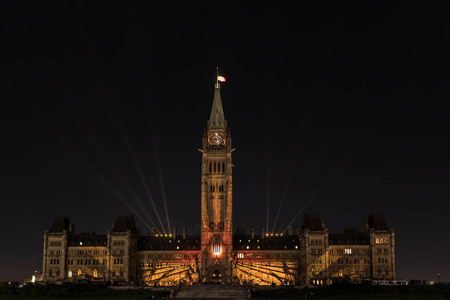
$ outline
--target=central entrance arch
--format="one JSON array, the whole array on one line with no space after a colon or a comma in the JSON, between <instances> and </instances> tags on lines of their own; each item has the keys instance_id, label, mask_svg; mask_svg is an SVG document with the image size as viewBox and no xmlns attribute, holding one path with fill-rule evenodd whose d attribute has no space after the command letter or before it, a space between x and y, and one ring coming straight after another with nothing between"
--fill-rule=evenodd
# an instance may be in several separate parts
<instances>
[{"instance_id":1,"label":"central entrance arch","mask_svg":"<svg viewBox=\"0 0 450 300\"><path fill-rule=\"evenodd\" d=\"M214 264L208 268L208 270L205 282L212 283L218 283L227 282L226 278L227 278L226 272L224 268L219 264Z\"/></svg>"}]
</instances>

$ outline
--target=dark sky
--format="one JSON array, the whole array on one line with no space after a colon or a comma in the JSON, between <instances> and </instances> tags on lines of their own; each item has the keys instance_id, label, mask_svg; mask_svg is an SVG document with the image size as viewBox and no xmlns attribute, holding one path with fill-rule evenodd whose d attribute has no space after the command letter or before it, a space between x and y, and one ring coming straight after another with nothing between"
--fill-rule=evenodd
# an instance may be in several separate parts
<instances>
[{"instance_id":1,"label":"dark sky","mask_svg":"<svg viewBox=\"0 0 450 300\"><path fill-rule=\"evenodd\" d=\"M23 279L42 267L43 232L50 228L55 215L69 216L77 233L90 230L105 234L118 215L134 214L146 235L152 220L161 229L140 175L144 180L154 200L164 227L168 226L163 201L166 197L170 226L187 227L190 234L200 222L200 186L202 134L209 116L213 98L216 66L227 80L221 88L224 111L233 136L234 225L242 224L245 228L267 226L277 232L291 223L293 227L301 225L304 213L319 213L330 232L339 232L350 226L361 230L370 213L383 213L389 226L396 230L397 279L434 279L450 280L450 217L449 123L450 117L449 20L445 9L425 2L392 1L321 2L318 6L300 0L296 6L273 6L260 3L232 5L225 1L201 4L184 1L164 5L148 0L144 4L68 1L46 2L3 1L0 8L1 34L0 168L0 281Z\"/></svg>"}]
</instances>

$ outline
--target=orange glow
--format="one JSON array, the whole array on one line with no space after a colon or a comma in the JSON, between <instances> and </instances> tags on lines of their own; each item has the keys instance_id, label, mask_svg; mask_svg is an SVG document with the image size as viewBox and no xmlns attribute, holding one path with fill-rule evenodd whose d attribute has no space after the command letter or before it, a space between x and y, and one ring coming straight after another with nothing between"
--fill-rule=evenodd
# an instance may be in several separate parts
<instances>
[{"instance_id":1,"label":"orange glow","mask_svg":"<svg viewBox=\"0 0 450 300\"><path fill-rule=\"evenodd\" d=\"M223 82L227 81L226 80L226 78L222 76L217 76L217 80Z\"/></svg>"}]
</instances>

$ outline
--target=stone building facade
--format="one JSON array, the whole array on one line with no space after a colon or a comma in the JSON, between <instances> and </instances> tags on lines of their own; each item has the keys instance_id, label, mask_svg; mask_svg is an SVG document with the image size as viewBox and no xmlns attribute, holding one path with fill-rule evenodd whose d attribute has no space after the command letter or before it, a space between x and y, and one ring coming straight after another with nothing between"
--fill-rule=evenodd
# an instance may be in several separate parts
<instances>
[{"instance_id":1,"label":"stone building facade","mask_svg":"<svg viewBox=\"0 0 450 300\"><path fill-rule=\"evenodd\" d=\"M265 285L280 284L323 285L342 280L353 282L365 280L395 280L395 245L394 230L388 227L382 215L371 214L361 233L354 229L348 229L341 233L330 233L318 215L305 215L302 226L293 231L290 227L282 234L268 234L262 227L260 234L255 234L254 227L248 236L242 228L238 227L233 236L232 211L232 159L231 133L224 116L220 92L220 86L216 83L211 115L203 135L201 193L201 218L200 231L193 235L186 235L186 228L178 235L175 227L169 235L143 234L136 226L133 216L119 216L107 234L98 234L91 232L76 234L73 226L67 217L56 217L50 229L44 233L43 278L47 281L72 281L83 279L106 281L141 283L151 285L203 282L244 282Z\"/></svg>"}]
</instances>

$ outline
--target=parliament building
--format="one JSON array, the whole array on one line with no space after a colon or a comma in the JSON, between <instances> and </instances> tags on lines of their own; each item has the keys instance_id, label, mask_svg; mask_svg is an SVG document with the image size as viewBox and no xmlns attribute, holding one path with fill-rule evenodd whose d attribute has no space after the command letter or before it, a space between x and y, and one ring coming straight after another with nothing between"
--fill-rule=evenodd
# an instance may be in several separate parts
<instances>
[{"instance_id":1,"label":"parliament building","mask_svg":"<svg viewBox=\"0 0 450 300\"><path fill-rule=\"evenodd\" d=\"M330 233L318 215L304 215L303 224L294 230L289 227L283 234L269 234L262 226L257 234L252 226L250 234L246 234L243 228L238 227L233 234L232 213L233 186L231 133L224 116L220 92L220 85L216 83L211 115L203 135L201 191L201 229L193 235L186 235L186 227L179 233L175 227L170 234L160 235L153 233L145 235L136 227L134 216L119 216L110 230L105 234L90 232L76 234L74 227L66 217L56 217L50 229L44 233L43 259L43 281L76 281L86 279L101 281L155 285L191 284L197 282L243 283L265 285L325 285L340 281L359 282L366 280L395 280L395 248L394 229L388 227L383 216L378 214L370 215L362 230L348 229L340 233Z\"/></svg>"}]
</instances>

